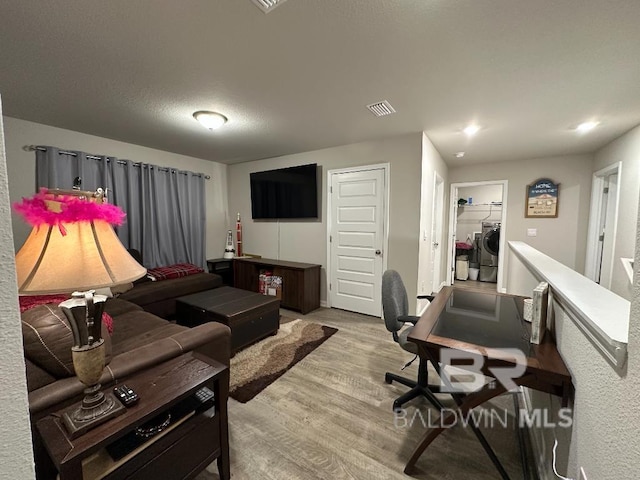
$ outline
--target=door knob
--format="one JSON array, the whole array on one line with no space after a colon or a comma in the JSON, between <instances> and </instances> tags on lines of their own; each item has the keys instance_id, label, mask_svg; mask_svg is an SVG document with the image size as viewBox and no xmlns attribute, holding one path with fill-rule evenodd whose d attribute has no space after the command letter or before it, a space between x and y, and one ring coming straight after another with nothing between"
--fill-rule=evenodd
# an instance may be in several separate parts
<instances>
[{"instance_id":1,"label":"door knob","mask_svg":"<svg viewBox=\"0 0 640 480\"><path fill-rule=\"evenodd\" d=\"M433 246L437 248L439 245L439 243L438 242L434 242L433 245Z\"/></svg>"},{"instance_id":2,"label":"door knob","mask_svg":"<svg viewBox=\"0 0 640 480\"><path fill-rule=\"evenodd\" d=\"M381 255L381 250L376 250L375 253L377 255Z\"/></svg>"}]
</instances>

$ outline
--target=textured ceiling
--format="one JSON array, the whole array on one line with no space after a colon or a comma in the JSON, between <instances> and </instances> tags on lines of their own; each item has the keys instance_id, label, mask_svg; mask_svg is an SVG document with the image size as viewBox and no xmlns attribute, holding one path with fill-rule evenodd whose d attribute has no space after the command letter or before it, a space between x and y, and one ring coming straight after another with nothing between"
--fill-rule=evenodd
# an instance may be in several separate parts
<instances>
[{"instance_id":1,"label":"textured ceiling","mask_svg":"<svg viewBox=\"0 0 640 480\"><path fill-rule=\"evenodd\" d=\"M248 0L5 0L0 3L0 85L5 115L224 163L233 163L386 137L404 133L425 131L445 160L452 165L591 152L640 123L640 0L290 0L266 16ZM222 112L230 123L213 133L193 121L192 112L205 109ZM387 99L398 113L376 119L364 106ZM602 125L588 135L578 135L569 128L594 117ZM474 120L484 128L470 140L460 130ZM453 158L456 151L467 151L463 159Z\"/></svg>"}]
</instances>

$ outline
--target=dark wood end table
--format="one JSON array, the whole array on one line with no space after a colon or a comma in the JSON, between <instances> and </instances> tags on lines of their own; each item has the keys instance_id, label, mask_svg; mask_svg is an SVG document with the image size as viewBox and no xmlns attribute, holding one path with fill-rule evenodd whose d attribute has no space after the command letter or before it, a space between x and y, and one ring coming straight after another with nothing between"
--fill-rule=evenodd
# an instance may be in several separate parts
<instances>
[{"instance_id":1,"label":"dark wood end table","mask_svg":"<svg viewBox=\"0 0 640 480\"><path fill-rule=\"evenodd\" d=\"M138 479L160 478L191 479L217 458L220 479L230 479L230 468L227 411L229 372L227 367L206 357L193 353L188 353L125 379L126 384L138 393L139 401L124 413L74 439L69 438L61 421L60 411L37 421L37 430L46 449L59 474L59 480L92 479L96 478L115 479L125 478ZM131 438L141 444L118 460L114 460L109 452ZM199 404L194 394L205 385L215 393L213 402ZM156 422L160 425L169 423L155 435L147 435L151 429L146 427ZM172 412L175 416L169 422L165 421Z\"/></svg>"}]
</instances>

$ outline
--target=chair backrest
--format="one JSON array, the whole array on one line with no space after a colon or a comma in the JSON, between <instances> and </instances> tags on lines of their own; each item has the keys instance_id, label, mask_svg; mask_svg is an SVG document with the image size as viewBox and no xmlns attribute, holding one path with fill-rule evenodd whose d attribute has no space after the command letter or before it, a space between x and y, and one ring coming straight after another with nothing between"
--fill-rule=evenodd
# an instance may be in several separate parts
<instances>
[{"instance_id":1,"label":"chair backrest","mask_svg":"<svg viewBox=\"0 0 640 480\"><path fill-rule=\"evenodd\" d=\"M388 270L384 272L382 279L382 299L383 315L386 328L394 334L403 327L404 323L397 320L399 316L406 316L408 313L408 300L407 293L400 275L394 270Z\"/></svg>"}]
</instances>

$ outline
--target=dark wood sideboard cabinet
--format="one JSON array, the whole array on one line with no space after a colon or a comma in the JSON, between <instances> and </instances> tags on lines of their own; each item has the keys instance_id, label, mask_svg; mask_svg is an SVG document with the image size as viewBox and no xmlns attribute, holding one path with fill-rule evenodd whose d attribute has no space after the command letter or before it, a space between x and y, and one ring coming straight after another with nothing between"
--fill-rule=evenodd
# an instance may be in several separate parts
<instances>
[{"instance_id":1,"label":"dark wood sideboard cabinet","mask_svg":"<svg viewBox=\"0 0 640 480\"><path fill-rule=\"evenodd\" d=\"M234 287L259 293L259 276L262 271L269 271L274 275L282 277L282 290L281 307L298 311L305 314L320 307L320 273L321 265L260 258L235 258L233 263L234 269Z\"/></svg>"},{"instance_id":2,"label":"dark wood sideboard cabinet","mask_svg":"<svg viewBox=\"0 0 640 480\"><path fill-rule=\"evenodd\" d=\"M146 480L155 478L191 479L217 458L220 479L230 479L229 448L227 418L227 403L229 372L227 367L212 360L194 353L188 353L125 379L126 384L137 392L140 400L120 415L74 439L68 438L59 414L53 414L37 421L37 429L60 480L121 479L135 479ZM204 402L194 394L205 386L214 392L214 398Z\"/></svg>"}]
</instances>

